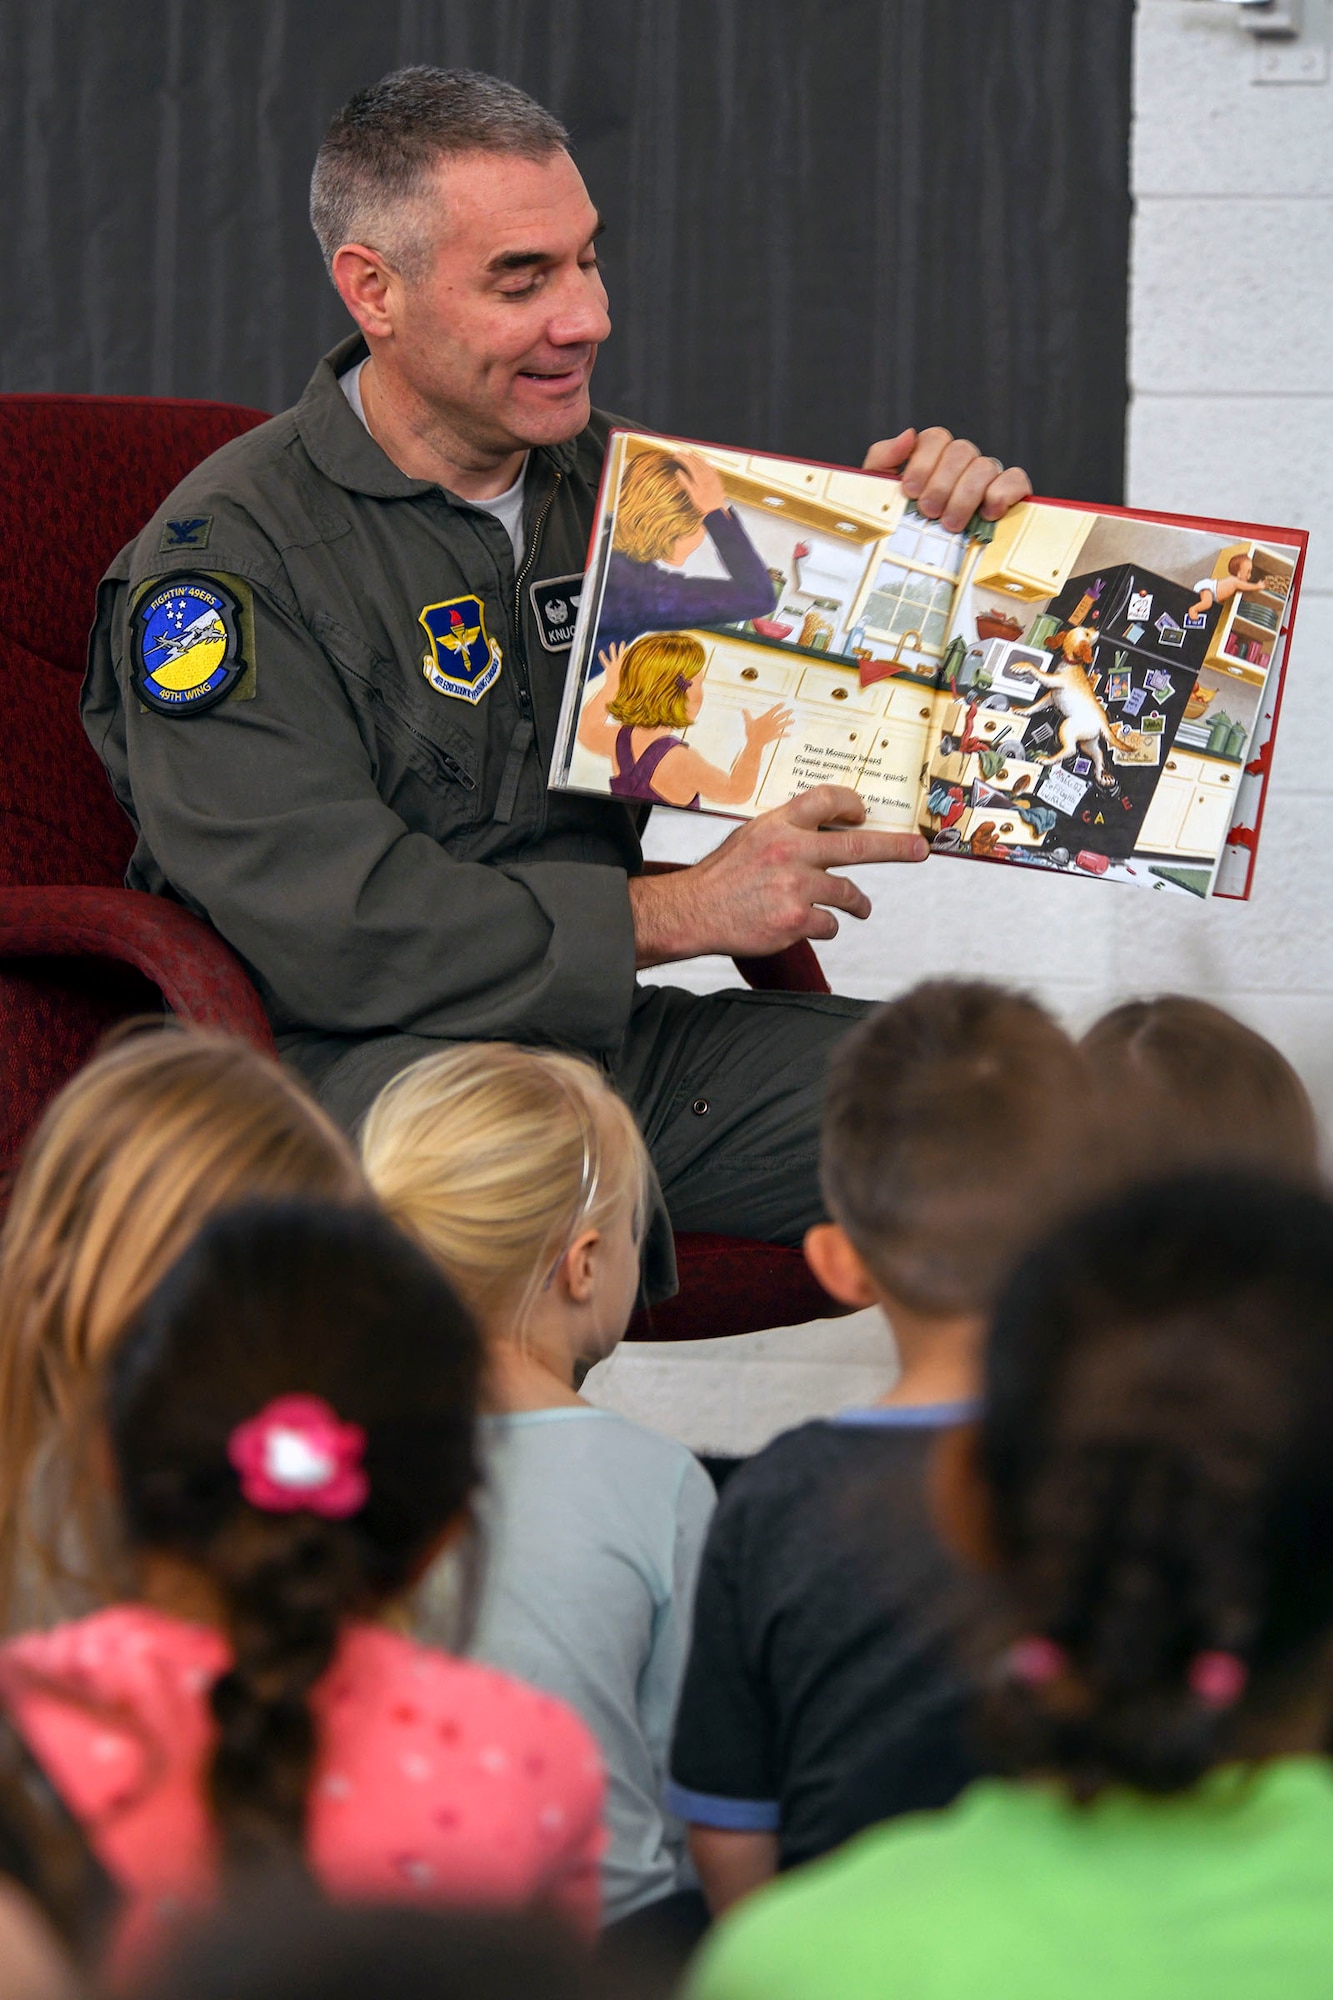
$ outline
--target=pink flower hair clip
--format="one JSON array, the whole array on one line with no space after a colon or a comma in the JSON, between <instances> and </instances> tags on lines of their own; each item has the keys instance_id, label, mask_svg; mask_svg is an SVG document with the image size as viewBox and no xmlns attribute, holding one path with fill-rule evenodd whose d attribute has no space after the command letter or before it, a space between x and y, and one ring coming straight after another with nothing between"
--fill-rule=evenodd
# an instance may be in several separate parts
<instances>
[{"instance_id":1,"label":"pink flower hair clip","mask_svg":"<svg viewBox=\"0 0 1333 2000\"><path fill-rule=\"evenodd\" d=\"M369 1482L362 1463L367 1437L361 1426L343 1423L330 1405L319 1397L292 1393L275 1399L254 1417L235 1427L228 1442L228 1458L240 1477L242 1496L259 1510L282 1513L307 1510L332 1519L346 1519L360 1510L369 1495Z\"/></svg>"}]
</instances>

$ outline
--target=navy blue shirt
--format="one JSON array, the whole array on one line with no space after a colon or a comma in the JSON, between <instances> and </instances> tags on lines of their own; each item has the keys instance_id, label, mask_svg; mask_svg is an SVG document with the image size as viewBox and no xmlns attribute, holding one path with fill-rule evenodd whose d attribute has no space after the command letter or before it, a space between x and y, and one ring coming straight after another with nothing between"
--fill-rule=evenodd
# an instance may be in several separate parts
<instances>
[{"instance_id":1,"label":"navy blue shirt","mask_svg":"<svg viewBox=\"0 0 1333 2000\"><path fill-rule=\"evenodd\" d=\"M697 1587L694 1634L675 1728L666 1803L679 1816L701 1826L778 1834L780 1867L811 1860L882 1818L947 1805L978 1773L966 1728L970 1689L954 1659L952 1640L964 1607L962 1582L931 1524L925 1488L930 1455L941 1428L970 1419L970 1406L878 1406L807 1424L781 1436L727 1480L710 1532Z\"/></svg>"}]
</instances>

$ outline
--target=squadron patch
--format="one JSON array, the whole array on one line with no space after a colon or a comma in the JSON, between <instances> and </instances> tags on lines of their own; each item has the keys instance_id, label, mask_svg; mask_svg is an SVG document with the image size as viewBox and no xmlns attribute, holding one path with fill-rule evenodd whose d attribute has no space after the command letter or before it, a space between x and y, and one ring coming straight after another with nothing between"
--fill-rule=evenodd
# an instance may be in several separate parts
<instances>
[{"instance_id":1,"label":"squadron patch","mask_svg":"<svg viewBox=\"0 0 1333 2000\"><path fill-rule=\"evenodd\" d=\"M134 609L132 643L133 677L136 694L151 708L174 716L204 712L224 699L246 672L240 633L239 607L233 593L216 579L184 575L150 588Z\"/></svg>"},{"instance_id":2,"label":"squadron patch","mask_svg":"<svg viewBox=\"0 0 1333 2000\"><path fill-rule=\"evenodd\" d=\"M542 645L547 651L565 651L572 644L584 580L582 572L533 583L530 587L530 598Z\"/></svg>"},{"instance_id":3,"label":"squadron patch","mask_svg":"<svg viewBox=\"0 0 1333 2000\"><path fill-rule=\"evenodd\" d=\"M500 645L486 634L483 600L473 595L423 607L418 618L430 641L431 650L422 659L423 676L438 693L476 704L497 680L503 663Z\"/></svg>"}]
</instances>

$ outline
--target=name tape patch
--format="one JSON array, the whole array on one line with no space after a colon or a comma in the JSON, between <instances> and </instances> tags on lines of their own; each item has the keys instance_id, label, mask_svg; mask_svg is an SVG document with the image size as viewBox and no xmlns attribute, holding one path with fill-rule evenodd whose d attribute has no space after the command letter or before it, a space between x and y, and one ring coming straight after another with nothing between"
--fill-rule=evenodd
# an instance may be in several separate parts
<instances>
[{"instance_id":1,"label":"name tape patch","mask_svg":"<svg viewBox=\"0 0 1333 2000\"><path fill-rule=\"evenodd\" d=\"M567 649L572 644L584 580L583 572L535 582L530 587L530 598L542 645L547 651L556 652Z\"/></svg>"}]
</instances>

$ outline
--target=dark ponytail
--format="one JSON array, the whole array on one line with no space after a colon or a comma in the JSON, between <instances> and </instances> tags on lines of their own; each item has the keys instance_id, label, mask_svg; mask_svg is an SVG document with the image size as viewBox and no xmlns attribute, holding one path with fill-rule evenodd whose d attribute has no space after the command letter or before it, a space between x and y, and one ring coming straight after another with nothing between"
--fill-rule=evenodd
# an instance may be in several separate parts
<instances>
[{"instance_id":1,"label":"dark ponytail","mask_svg":"<svg viewBox=\"0 0 1333 2000\"><path fill-rule=\"evenodd\" d=\"M208 1783L226 1867L252 1871L303 1854L309 1784L319 1745L309 1698L334 1661L342 1630L409 1584L478 1481L473 1436L480 1372L480 1343L472 1322L434 1265L376 1212L288 1203L245 1206L211 1222L156 1289L115 1356L109 1382L110 1422L129 1540L136 1551L173 1552L209 1578L225 1609L234 1662L211 1690L218 1735ZM228 1450L236 1431L278 1398L295 1394L318 1397L363 1432L367 1498L343 1518L305 1510L277 1512L247 1502Z\"/></svg>"},{"instance_id":2,"label":"dark ponytail","mask_svg":"<svg viewBox=\"0 0 1333 2000\"><path fill-rule=\"evenodd\" d=\"M1115 1781L1160 1794L1186 1789L1214 1764L1244 1752L1247 1727L1266 1709L1279 1710L1312 1671L1333 1626L1333 1208L1318 1194L1246 1178L1209 1175L1147 1187L1072 1223L1024 1262L1002 1300L992 1329L980 1453L1002 1565L1014 1649L1000 1658L984 1708L991 1749L1009 1769L1058 1771L1082 1798Z\"/></svg>"}]
</instances>

